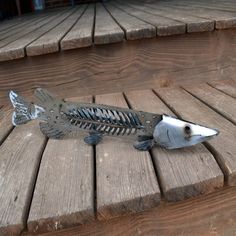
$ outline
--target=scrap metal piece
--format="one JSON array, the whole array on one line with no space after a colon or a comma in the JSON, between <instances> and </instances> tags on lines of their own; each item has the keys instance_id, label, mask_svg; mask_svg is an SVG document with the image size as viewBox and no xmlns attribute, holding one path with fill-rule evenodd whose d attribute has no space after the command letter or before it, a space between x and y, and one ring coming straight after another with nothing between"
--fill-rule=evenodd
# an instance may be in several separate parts
<instances>
[{"instance_id":1,"label":"scrap metal piece","mask_svg":"<svg viewBox=\"0 0 236 236\"><path fill-rule=\"evenodd\" d=\"M95 145L101 141L103 136L112 136L133 137L137 140L133 146L139 150L150 150L155 144L170 149L179 148L193 145L207 140L217 135L219 131L202 126L166 115L160 115L152 113L117 107L98 104L68 102L57 98L44 89L39 88L35 90L35 95L37 99L37 105L26 101L19 95L15 92L11 91L9 96L15 110L12 117L12 122L15 126L23 124L35 119L40 120L40 129L48 138L62 139L68 134L82 131L86 131L91 134L83 140L88 144Z\"/></svg>"}]
</instances>

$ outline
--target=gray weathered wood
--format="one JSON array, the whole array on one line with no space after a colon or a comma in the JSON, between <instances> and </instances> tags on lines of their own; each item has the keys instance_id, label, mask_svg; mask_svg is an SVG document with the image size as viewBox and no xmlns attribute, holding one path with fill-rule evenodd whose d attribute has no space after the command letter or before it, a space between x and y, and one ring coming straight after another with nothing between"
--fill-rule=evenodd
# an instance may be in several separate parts
<instances>
[{"instance_id":1,"label":"gray weathered wood","mask_svg":"<svg viewBox=\"0 0 236 236\"><path fill-rule=\"evenodd\" d=\"M96 17L95 21L94 38L94 43L97 44L104 44L111 43L120 42L124 40L124 32L120 27L113 19L101 3L97 3L96 6Z\"/></svg>"},{"instance_id":2,"label":"gray weathered wood","mask_svg":"<svg viewBox=\"0 0 236 236\"><path fill-rule=\"evenodd\" d=\"M216 128L220 131L219 135L213 139L207 142L207 146L211 149L221 168L224 172L226 181L228 185L236 185L236 155L235 157L236 149L236 126L217 113L189 94L185 91L181 89L176 89L172 88L170 89L164 89L156 91L173 110L182 117L187 120L204 125L210 127Z\"/></svg>"},{"instance_id":3,"label":"gray weathered wood","mask_svg":"<svg viewBox=\"0 0 236 236\"><path fill-rule=\"evenodd\" d=\"M214 21L212 20L194 16L189 15L187 11L184 12L184 13L176 9L165 7L160 4L145 4L145 11L154 14L167 17L171 19L177 20L181 22L186 23L187 27L187 32L199 32L210 31L214 30Z\"/></svg>"},{"instance_id":4,"label":"gray weathered wood","mask_svg":"<svg viewBox=\"0 0 236 236\"><path fill-rule=\"evenodd\" d=\"M45 142L45 138L39 130L38 125L32 122L32 123L15 128L0 147L0 203L0 235L18 235L23 229L25 227L28 210L30 205L30 201L33 191L34 183Z\"/></svg>"},{"instance_id":5,"label":"gray weathered wood","mask_svg":"<svg viewBox=\"0 0 236 236\"><path fill-rule=\"evenodd\" d=\"M107 137L104 141L96 146L97 193L97 211L99 219L105 219L133 212L137 212L154 207L159 204L160 198L160 192L150 155L148 152L140 152L133 148L133 143L123 139ZM122 95L123 94L111 94L109 95L102 95L96 96L96 103L111 105L115 105L121 107L127 107L127 105Z\"/></svg>"},{"instance_id":6,"label":"gray weathered wood","mask_svg":"<svg viewBox=\"0 0 236 236\"><path fill-rule=\"evenodd\" d=\"M8 109L6 109L3 107L2 109L1 107L0 114L0 146L4 140L9 133L10 133L13 128L12 121L12 110Z\"/></svg>"},{"instance_id":7,"label":"gray weathered wood","mask_svg":"<svg viewBox=\"0 0 236 236\"><path fill-rule=\"evenodd\" d=\"M157 35L159 36L163 36L179 34L184 34L186 31L186 24L181 22L176 21L168 18L156 15L150 14L138 9L131 7L132 5L131 6L124 2L118 1L117 6L122 9L129 14L134 16L141 20L142 20L155 26L157 31Z\"/></svg>"},{"instance_id":8,"label":"gray weathered wood","mask_svg":"<svg viewBox=\"0 0 236 236\"><path fill-rule=\"evenodd\" d=\"M194 5L187 5L183 3L183 5L179 6L174 5L172 6L171 4L166 7L172 11L173 9L177 9L184 14L185 14L185 12L194 16L203 17L215 21L215 28L218 29L224 29L231 28L236 26L236 13L229 12L216 10L204 8L205 7L199 7L193 4Z\"/></svg>"},{"instance_id":9,"label":"gray weathered wood","mask_svg":"<svg viewBox=\"0 0 236 236\"><path fill-rule=\"evenodd\" d=\"M53 15L53 17L46 21L41 27L37 27L34 31L27 34L15 41L2 48L0 48L0 61L10 60L24 57L25 55L25 47L33 41L35 40L42 35L47 32L58 24L66 18L71 14L71 11L65 11L57 16Z\"/></svg>"},{"instance_id":10,"label":"gray weathered wood","mask_svg":"<svg viewBox=\"0 0 236 236\"><path fill-rule=\"evenodd\" d=\"M111 4L106 2L105 6L110 13L115 19L121 27L125 30L126 38L128 40L132 40L144 38L151 38L156 36L156 28L152 25L140 20L137 18L130 15Z\"/></svg>"},{"instance_id":11,"label":"gray weathered wood","mask_svg":"<svg viewBox=\"0 0 236 236\"><path fill-rule=\"evenodd\" d=\"M59 43L61 39L70 29L81 15L84 12L86 5L82 5L67 18L54 28L26 47L26 52L28 56L32 56L44 54L51 53L59 51Z\"/></svg>"},{"instance_id":12,"label":"gray weathered wood","mask_svg":"<svg viewBox=\"0 0 236 236\"><path fill-rule=\"evenodd\" d=\"M158 147L154 147L152 150L153 159L155 164L164 196L169 201L174 201L181 200L202 194L212 192L216 189L222 187L224 183L224 176L213 156L202 144L191 147L174 150L168 150ZM141 91L134 91L126 93L127 98L133 109L142 110L159 114L168 114L173 116L173 114L155 94L149 90L145 90Z\"/></svg>"},{"instance_id":13,"label":"gray weathered wood","mask_svg":"<svg viewBox=\"0 0 236 236\"><path fill-rule=\"evenodd\" d=\"M219 81L209 82L210 85L215 88L233 97L234 98L236 98L236 81L232 80L229 80L225 81Z\"/></svg>"},{"instance_id":14,"label":"gray weathered wood","mask_svg":"<svg viewBox=\"0 0 236 236\"><path fill-rule=\"evenodd\" d=\"M36 233L62 229L63 228L75 226L93 220L94 216L94 179L93 148L85 144L81 136L76 138L60 140L56 140L50 139L44 151L33 197L28 220L28 228L30 232ZM91 102L91 97L76 99L76 101Z\"/></svg>"},{"instance_id":15,"label":"gray weathered wood","mask_svg":"<svg viewBox=\"0 0 236 236\"><path fill-rule=\"evenodd\" d=\"M231 121L235 124L236 124L236 100L233 98L217 90L206 84L201 84L203 85L195 86L191 86L185 87L186 90L208 105Z\"/></svg>"},{"instance_id":16,"label":"gray weathered wood","mask_svg":"<svg viewBox=\"0 0 236 236\"><path fill-rule=\"evenodd\" d=\"M65 50L77 48L91 46L92 44L92 37L94 22L94 13L95 13L94 9L95 5L94 4L90 4L82 16L79 20L61 41L60 43L62 51L63 50Z\"/></svg>"}]
</instances>

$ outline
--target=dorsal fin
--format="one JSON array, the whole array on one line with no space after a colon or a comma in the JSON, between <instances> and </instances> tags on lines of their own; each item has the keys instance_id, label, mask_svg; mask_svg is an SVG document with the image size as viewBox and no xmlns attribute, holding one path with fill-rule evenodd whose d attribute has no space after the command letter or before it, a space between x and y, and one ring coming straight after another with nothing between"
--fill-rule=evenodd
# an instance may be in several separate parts
<instances>
[{"instance_id":1,"label":"dorsal fin","mask_svg":"<svg viewBox=\"0 0 236 236\"><path fill-rule=\"evenodd\" d=\"M56 100L55 96L45 89L39 88L37 88L34 93L36 98L37 98L37 100L40 104L51 103L55 101Z\"/></svg>"}]
</instances>

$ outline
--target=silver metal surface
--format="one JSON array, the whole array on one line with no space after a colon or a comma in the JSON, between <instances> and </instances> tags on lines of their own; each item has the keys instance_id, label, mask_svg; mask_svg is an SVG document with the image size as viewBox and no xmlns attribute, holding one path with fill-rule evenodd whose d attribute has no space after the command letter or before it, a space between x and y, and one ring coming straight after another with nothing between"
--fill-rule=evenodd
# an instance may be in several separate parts
<instances>
[{"instance_id":1,"label":"silver metal surface","mask_svg":"<svg viewBox=\"0 0 236 236\"><path fill-rule=\"evenodd\" d=\"M160 115L152 113L117 107L98 104L82 103L77 103L69 102L56 98L46 90L40 88L35 90L35 95L37 99L37 105L26 101L19 95L15 92L11 91L9 95L15 110L12 117L12 123L17 126L28 122L35 119L40 120L40 129L47 137L52 138L60 139L72 133L79 133L81 130L86 131L90 134L84 139L86 143L93 145L99 143L104 135L124 137L134 137L137 141L133 146L140 150L148 150L156 144L169 149L178 148L192 145L206 140L218 134L218 131L165 115Z\"/></svg>"}]
</instances>

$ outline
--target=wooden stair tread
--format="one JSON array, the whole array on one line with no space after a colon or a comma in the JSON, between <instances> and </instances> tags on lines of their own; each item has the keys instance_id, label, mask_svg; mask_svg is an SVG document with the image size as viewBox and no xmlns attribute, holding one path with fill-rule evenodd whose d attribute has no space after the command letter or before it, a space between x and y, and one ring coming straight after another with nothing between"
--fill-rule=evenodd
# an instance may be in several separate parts
<instances>
[{"instance_id":1,"label":"wooden stair tread","mask_svg":"<svg viewBox=\"0 0 236 236\"><path fill-rule=\"evenodd\" d=\"M81 138L70 140L49 140L46 146L46 139L40 132L38 126L35 122L12 129L10 111L7 109L6 115L0 116L0 131L2 142L0 149L0 172L3 178L0 184L0 198L3 203L0 218L0 233L17 235L27 224L30 232L43 232L67 228L92 221L96 218L103 220L130 213L138 212L155 207L159 208L161 194L160 189L161 187L164 201L177 201L212 192L223 186L225 177L227 185L235 185L235 162L234 158L236 126L220 114L212 104L206 105L194 96L180 88L172 88L168 89L159 89L155 91L145 90L125 92L125 97L120 93L95 96L95 102L126 107L129 105L133 108L158 113L167 113L171 115L177 115L189 120L219 129L220 135L207 143L184 149L170 151L155 147L151 152L138 152L132 147L132 143L121 139L105 138L103 142L97 145L95 149L84 144ZM207 85L201 85L192 89L192 93L200 91L198 95L204 93L205 89L209 88L209 96L229 96ZM235 105L236 101L232 96L232 100L223 100L225 104ZM17 194L17 200L12 204L12 198ZM0 113L5 111L1 108ZM7 214L3 213L7 210Z\"/></svg>"},{"instance_id":2,"label":"wooden stair tread","mask_svg":"<svg viewBox=\"0 0 236 236\"><path fill-rule=\"evenodd\" d=\"M9 20L0 24L0 61L4 61L16 59L28 56L33 56L61 51L75 48L88 47L99 44L108 44L130 40L148 38L154 38L157 36L163 36L196 32L211 31L215 29L221 29L234 28L236 25L236 6L235 2L231 2L230 5L221 1L215 2L209 2L203 1L197 2L193 0L187 1L183 0L175 1L138 1L130 0L125 2L118 0L111 0L113 1L101 3L90 3L84 13L84 9L88 5L80 5L77 13L75 8L64 8L47 11L40 14L32 14L23 16L18 19Z\"/></svg>"}]
</instances>

